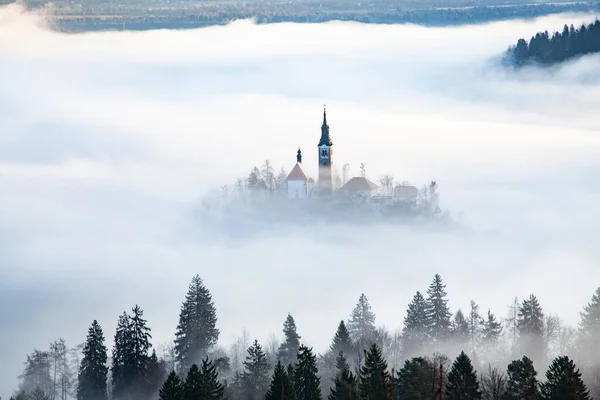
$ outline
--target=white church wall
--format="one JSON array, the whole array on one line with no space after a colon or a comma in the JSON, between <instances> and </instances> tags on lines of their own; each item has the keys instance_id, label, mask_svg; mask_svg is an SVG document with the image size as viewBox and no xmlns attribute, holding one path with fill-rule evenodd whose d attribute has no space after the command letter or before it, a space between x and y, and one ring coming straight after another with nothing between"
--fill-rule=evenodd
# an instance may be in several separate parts
<instances>
[{"instance_id":1,"label":"white church wall","mask_svg":"<svg viewBox=\"0 0 600 400\"><path fill-rule=\"evenodd\" d=\"M307 198L307 182L299 180L297 181L286 181L286 191L287 197L291 199L298 198L302 199Z\"/></svg>"}]
</instances>

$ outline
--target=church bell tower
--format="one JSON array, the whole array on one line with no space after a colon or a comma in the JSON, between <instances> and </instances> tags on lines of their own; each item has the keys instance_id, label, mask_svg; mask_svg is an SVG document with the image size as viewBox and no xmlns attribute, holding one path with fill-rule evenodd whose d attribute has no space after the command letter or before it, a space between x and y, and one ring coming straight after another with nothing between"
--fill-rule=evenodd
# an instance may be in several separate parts
<instances>
[{"instance_id":1,"label":"church bell tower","mask_svg":"<svg viewBox=\"0 0 600 400\"><path fill-rule=\"evenodd\" d=\"M317 183L319 192L325 194L333 192L333 169L332 148L333 144L330 136L329 129L326 118L326 111L324 107L323 122L321 129L321 137L318 145L319 153L318 183Z\"/></svg>"}]
</instances>

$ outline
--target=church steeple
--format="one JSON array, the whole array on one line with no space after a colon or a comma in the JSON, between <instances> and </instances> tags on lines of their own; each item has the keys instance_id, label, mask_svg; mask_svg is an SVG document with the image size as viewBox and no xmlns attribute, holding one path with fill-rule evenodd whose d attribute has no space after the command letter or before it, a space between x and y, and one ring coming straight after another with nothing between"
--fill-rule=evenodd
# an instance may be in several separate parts
<instances>
[{"instance_id":1,"label":"church steeple","mask_svg":"<svg viewBox=\"0 0 600 400\"><path fill-rule=\"evenodd\" d=\"M329 126L327 123L325 106L324 105L323 122L321 129L321 137L318 146L324 146L322 145L331 146L333 145L329 132Z\"/></svg>"},{"instance_id":2,"label":"church steeple","mask_svg":"<svg viewBox=\"0 0 600 400\"><path fill-rule=\"evenodd\" d=\"M297 155L297 163L302 163L302 157L301 150L302 149L298 148Z\"/></svg>"}]
</instances>

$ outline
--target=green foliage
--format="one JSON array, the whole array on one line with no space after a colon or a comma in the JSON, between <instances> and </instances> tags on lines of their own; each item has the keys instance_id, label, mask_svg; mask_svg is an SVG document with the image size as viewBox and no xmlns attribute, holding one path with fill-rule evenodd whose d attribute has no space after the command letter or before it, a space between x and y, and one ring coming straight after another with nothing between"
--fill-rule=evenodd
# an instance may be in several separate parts
<instances>
[{"instance_id":1,"label":"green foliage","mask_svg":"<svg viewBox=\"0 0 600 400\"><path fill-rule=\"evenodd\" d=\"M332 388L328 397L328 400L357 400L360 398L358 393L357 386L357 378L349 371L350 370L346 368L339 372L334 380L334 387Z\"/></svg>"},{"instance_id":2,"label":"green foliage","mask_svg":"<svg viewBox=\"0 0 600 400\"><path fill-rule=\"evenodd\" d=\"M162 387L159 391L159 400L183 400L184 392L184 388L183 383L175 372L176 371L172 371L167 377Z\"/></svg>"},{"instance_id":3,"label":"green foliage","mask_svg":"<svg viewBox=\"0 0 600 400\"><path fill-rule=\"evenodd\" d=\"M435 343L448 338L451 331L451 314L447 305L447 292L445 291L446 285L444 284L440 275L436 274L427 291L427 296L426 317L429 336L431 340Z\"/></svg>"},{"instance_id":4,"label":"green foliage","mask_svg":"<svg viewBox=\"0 0 600 400\"><path fill-rule=\"evenodd\" d=\"M275 368L269 389L266 395L265 400L295 400L296 398L293 386L291 380L281 362L279 360Z\"/></svg>"},{"instance_id":5,"label":"green foliage","mask_svg":"<svg viewBox=\"0 0 600 400\"><path fill-rule=\"evenodd\" d=\"M330 346L330 351L334 354L339 354L339 352L342 352L346 355L353 355L354 349L350 334L343 320L341 320L338 326L337 330Z\"/></svg>"},{"instance_id":6,"label":"green foliage","mask_svg":"<svg viewBox=\"0 0 600 400\"><path fill-rule=\"evenodd\" d=\"M482 337L483 343L488 345L496 343L499 339L503 329L502 323L497 320L494 314L493 315L489 309L487 313L487 317L483 323Z\"/></svg>"},{"instance_id":7,"label":"green foliage","mask_svg":"<svg viewBox=\"0 0 600 400\"><path fill-rule=\"evenodd\" d=\"M555 358L546 373L546 381L540 385L541 400L590 400L590 395L581 377L581 373L576 367L572 360L565 356Z\"/></svg>"},{"instance_id":8,"label":"green foliage","mask_svg":"<svg viewBox=\"0 0 600 400\"><path fill-rule=\"evenodd\" d=\"M537 373L534 368L532 360L525 356L520 360L512 361L507 368L507 383L506 400L536 400L538 396L538 388Z\"/></svg>"},{"instance_id":9,"label":"green foliage","mask_svg":"<svg viewBox=\"0 0 600 400\"><path fill-rule=\"evenodd\" d=\"M429 400L432 396L432 381L434 369L433 364L423 357L416 357L409 360L406 360L402 368L398 371L395 379L396 387L396 393L399 399L406 400Z\"/></svg>"},{"instance_id":10,"label":"green foliage","mask_svg":"<svg viewBox=\"0 0 600 400\"><path fill-rule=\"evenodd\" d=\"M295 321L289 313L284 324L283 329L285 340L281 345L278 352L277 357L284 365L288 365L295 362L299 347L300 347L300 337L297 332Z\"/></svg>"},{"instance_id":11,"label":"green foliage","mask_svg":"<svg viewBox=\"0 0 600 400\"><path fill-rule=\"evenodd\" d=\"M545 360L546 356L546 344L544 340L544 315L541 307L536 297L532 293L529 298L524 300L518 311L517 327L519 334L519 339L521 354L528 354L537 362L541 362Z\"/></svg>"},{"instance_id":12,"label":"green foliage","mask_svg":"<svg viewBox=\"0 0 600 400\"><path fill-rule=\"evenodd\" d=\"M102 329L96 320L94 320L88 331L86 342L83 349L83 357L79 368L77 392L77 400L103 400L107 399L107 376L108 372L107 361L107 349L104 343L105 340Z\"/></svg>"},{"instance_id":13,"label":"green foliage","mask_svg":"<svg viewBox=\"0 0 600 400\"><path fill-rule=\"evenodd\" d=\"M322 399L322 395L320 387L320 380L316 363L316 356L312 353L312 349L305 346L301 345L297 357L297 363L294 369L294 390L298 400L318 400Z\"/></svg>"},{"instance_id":14,"label":"green foliage","mask_svg":"<svg viewBox=\"0 0 600 400\"><path fill-rule=\"evenodd\" d=\"M247 399L254 400L262 399L265 395L269 387L270 381L269 373L270 367L265 354L257 340L255 340L251 347L248 348L248 354L243 364L245 368L241 380L241 389Z\"/></svg>"},{"instance_id":15,"label":"green foliage","mask_svg":"<svg viewBox=\"0 0 600 400\"><path fill-rule=\"evenodd\" d=\"M481 399L482 397L476 372L475 372L468 356L463 352L461 352L453 364L448 376L445 391L448 400L474 400Z\"/></svg>"},{"instance_id":16,"label":"green foliage","mask_svg":"<svg viewBox=\"0 0 600 400\"><path fill-rule=\"evenodd\" d=\"M389 398L393 390L393 384L389 373L387 363L383 357L377 344L372 344L369 350L366 354L364 365L361 367L358 380L359 384L358 386L361 397L373 400L384 400Z\"/></svg>"},{"instance_id":17,"label":"green foliage","mask_svg":"<svg viewBox=\"0 0 600 400\"><path fill-rule=\"evenodd\" d=\"M202 279L197 275L193 277L180 312L179 321L175 335L175 344L176 360L179 364L179 368L183 371L187 370L193 363L198 363L207 353L210 348L216 344L219 336L219 331L216 327L217 318L216 313L216 309L212 301L212 297L209 291L204 285Z\"/></svg>"},{"instance_id":18,"label":"green foliage","mask_svg":"<svg viewBox=\"0 0 600 400\"><path fill-rule=\"evenodd\" d=\"M406 315L404 319L404 326L402 331L403 345L406 354L417 354L422 350L427 341L428 336L427 302L421 293L417 291L408 307Z\"/></svg>"},{"instance_id":19,"label":"green foliage","mask_svg":"<svg viewBox=\"0 0 600 400\"><path fill-rule=\"evenodd\" d=\"M463 312L459 309L456 313L454 319L452 323L452 337L455 343L459 345L462 351L464 350L469 339L469 324L465 318Z\"/></svg>"}]
</instances>

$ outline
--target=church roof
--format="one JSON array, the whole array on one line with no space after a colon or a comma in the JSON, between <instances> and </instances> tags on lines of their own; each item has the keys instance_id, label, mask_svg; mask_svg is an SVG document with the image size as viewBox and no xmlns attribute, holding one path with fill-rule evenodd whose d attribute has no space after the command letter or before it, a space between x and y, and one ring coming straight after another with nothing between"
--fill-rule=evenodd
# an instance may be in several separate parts
<instances>
[{"instance_id":1,"label":"church roof","mask_svg":"<svg viewBox=\"0 0 600 400\"><path fill-rule=\"evenodd\" d=\"M333 144L330 135L329 130L329 126L327 123L326 115L326 111L324 108L323 119L323 123L321 129L322 133L318 146L332 146Z\"/></svg>"},{"instance_id":2,"label":"church roof","mask_svg":"<svg viewBox=\"0 0 600 400\"><path fill-rule=\"evenodd\" d=\"M373 191L380 187L368 179L364 177L353 177L339 190L354 191Z\"/></svg>"},{"instance_id":3,"label":"church roof","mask_svg":"<svg viewBox=\"0 0 600 400\"><path fill-rule=\"evenodd\" d=\"M301 166L300 163L296 163L292 170L291 171L288 175L286 179L286 181L307 181L308 179Z\"/></svg>"}]
</instances>

